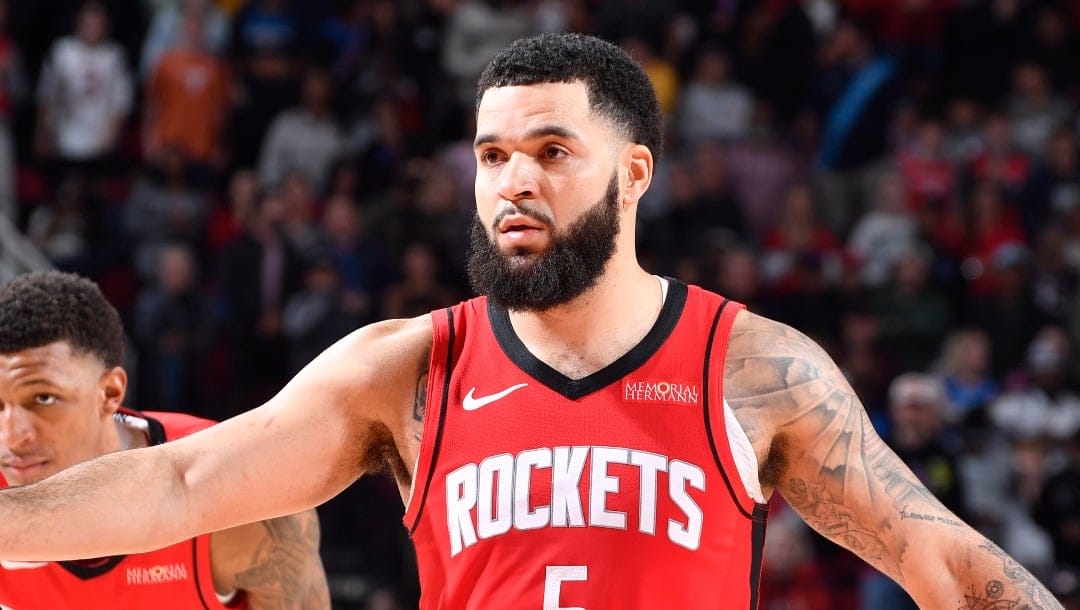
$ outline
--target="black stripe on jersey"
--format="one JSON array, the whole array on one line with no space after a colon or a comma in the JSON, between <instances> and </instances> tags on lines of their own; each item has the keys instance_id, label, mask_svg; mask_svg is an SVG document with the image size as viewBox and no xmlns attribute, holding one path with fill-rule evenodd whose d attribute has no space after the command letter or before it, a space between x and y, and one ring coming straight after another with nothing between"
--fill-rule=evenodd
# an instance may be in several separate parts
<instances>
[{"instance_id":1,"label":"black stripe on jersey","mask_svg":"<svg viewBox=\"0 0 1080 610\"><path fill-rule=\"evenodd\" d=\"M575 400L607 386L626 376L641 366L659 350L675 328L683 312L687 299L688 289L686 284L672 278L667 278L669 285L668 294L658 318L644 338L625 354L606 367L581 379L572 379L555 370L532 354L521 341L514 331L507 310L496 307L489 299L488 313L494 335L506 356L527 374L552 390L571 400Z\"/></svg>"},{"instance_id":2,"label":"black stripe on jersey","mask_svg":"<svg viewBox=\"0 0 1080 610\"><path fill-rule=\"evenodd\" d=\"M192 562L195 588L200 602L204 610L210 610L208 605L204 597L199 575L198 546L198 537L196 537L191 539L192 549Z\"/></svg>"},{"instance_id":3,"label":"black stripe on jersey","mask_svg":"<svg viewBox=\"0 0 1080 610\"><path fill-rule=\"evenodd\" d=\"M751 599L749 610L757 610L759 598L760 575L762 570L763 554L766 532L768 510L765 505L757 504L754 509L754 521L752 526L751 545L750 587Z\"/></svg>"},{"instance_id":4,"label":"black stripe on jersey","mask_svg":"<svg viewBox=\"0 0 1080 610\"><path fill-rule=\"evenodd\" d=\"M717 467L720 472L731 497L736 507L745 517L753 519L752 515L744 509L720 457L712 429L709 405L711 362L714 342L719 322L724 311L731 301L725 298L718 309L714 317L707 342L705 355L702 387L704 423L707 436L712 454ZM721 363L721 376L723 373L723 363Z\"/></svg>"},{"instance_id":5,"label":"black stripe on jersey","mask_svg":"<svg viewBox=\"0 0 1080 610\"><path fill-rule=\"evenodd\" d=\"M453 312L449 307L445 309L448 321L448 344L445 365L445 376L443 385L442 398L438 416L436 435L434 440L431 458L428 467L427 478L424 484L416 516L408 531L411 537L420 522L433 476L441 444L448 405L448 401L453 369L453 357L456 339Z\"/></svg>"},{"instance_id":6,"label":"black stripe on jersey","mask_svg":"<svg viewBox=\"0 0 1080 610\"><path fill-rule=\"evenodd\" d=\"M55 563L71 574L84 581L106 574L122 562L126 555L122 555L94 560L72 561L61 561Z\"/></svg>"}]
</instances>

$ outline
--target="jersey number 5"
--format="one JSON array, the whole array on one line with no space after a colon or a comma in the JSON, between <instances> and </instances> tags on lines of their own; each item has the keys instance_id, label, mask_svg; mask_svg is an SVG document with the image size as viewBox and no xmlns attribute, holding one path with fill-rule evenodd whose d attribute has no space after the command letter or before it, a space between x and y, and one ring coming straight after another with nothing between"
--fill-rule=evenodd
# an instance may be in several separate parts
<instances>
[{"instance_id":1,"label":"jersey number 5","mask_svg":"<svg viewBox=\"0 0 1080 610\"><path fill-rule=\"evenodd\" d=\"M564 607L559 605L561 588L562 583L566 581L587 581L588 573L587 566L580 565L578 566L546 566L543 610L586 610L580 607Z\"/></svg>"}]
</instances>

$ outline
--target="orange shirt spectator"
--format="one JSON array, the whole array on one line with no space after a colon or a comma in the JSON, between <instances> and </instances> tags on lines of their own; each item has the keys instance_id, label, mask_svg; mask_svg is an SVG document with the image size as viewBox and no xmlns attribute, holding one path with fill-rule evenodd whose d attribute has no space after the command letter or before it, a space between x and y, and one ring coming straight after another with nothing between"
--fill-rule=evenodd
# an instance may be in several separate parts
<instances>
[{"instance_id":1,"label":"orange shirt spectator","mask_svg":"<svg viewBox=\"0 0 1080 610\"><path fill-rule=\"evenodd\" d=\"M147 115L144 125L146 132L146 151L149 156L156 156L164 148L174 148L180 151L187 160L200 163L212 163L221 159L221 143L229 97L229 82L224 64L215 56L201 49L201 16L190 14L185 17L185 44L163 55L149 82L146 99Z\"/></svg>"}]
</instances>

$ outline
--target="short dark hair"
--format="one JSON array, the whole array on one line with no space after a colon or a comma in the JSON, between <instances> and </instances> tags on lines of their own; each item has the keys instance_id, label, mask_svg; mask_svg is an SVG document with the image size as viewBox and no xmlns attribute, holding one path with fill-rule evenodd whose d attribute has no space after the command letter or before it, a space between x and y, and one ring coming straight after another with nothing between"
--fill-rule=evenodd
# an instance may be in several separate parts
<instances>
[{"instance_id":1,"label":"short dark hair","mask_svg":"<svg viewBox=\"0 0 1080 610\"><path fill-rule=\"evenodd\" d=\"M44 346L59 341L67 341L77 352L96 355L107 367L120 366L123 360L124 338L123 329L118 312L107 300L94 282L75 274L56 271L36 271L15 277L5 285L0 286L0 353L6 354Z\"/></svg>"},{"instance_id":2,"label":"short dark hair","mask_svg":"<svg viewBox=\"0 0 1080 610\"><path fill-rule=\"evenodd\" d=\"M479 77L476 99L477 111L484 93L490 88L548 83L566 83L580 81L586 85L590 105L594 113L611 120L632 143L644 145L649 148L655 160L659 160L663 142L662 116L655 91L646 73L630 55L618 46L595 37L575 33L563 34L545 33L516 41L495 56Z\"/></svg>"}]
</instances>

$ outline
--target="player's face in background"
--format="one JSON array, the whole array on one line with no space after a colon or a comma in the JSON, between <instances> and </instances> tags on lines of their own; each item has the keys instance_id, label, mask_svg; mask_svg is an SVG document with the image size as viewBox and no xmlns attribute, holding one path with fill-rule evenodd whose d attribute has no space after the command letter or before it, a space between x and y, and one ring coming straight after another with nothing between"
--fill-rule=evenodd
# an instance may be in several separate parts
<instances>
[{"instance_id":1,"label":"player's face in background","mask_svg":"<svg viewBox=\"0 0 1080 610\"><path fill-rule=\"evenodd\" d=\"M621 211L616 163L621 142L607 122L593 115L584 83L547 83L534 85L493 88L485 92L478 109L476 146L477 172L475 187L477 213L472 227L468 273L474 288L510 310L545 310L572 300L595 284L615 250Z\"/></svg>"},{"instance_id":2,"label":"player's face in background","mask_svg":"<svg viewBox=\"0 0 1080 610\"><path fill-rule=\"evenodd\" d=\"M58 341L45 346L0 355L0 471L10 485L23 485L35 482L68 467L118 448L108 446L108 439L116 437L106 426L114 426L112 415L122 400L126 379L121 369L106 367L98 357L73 350L67 341Z\"/></svg>"}]
</instances>

